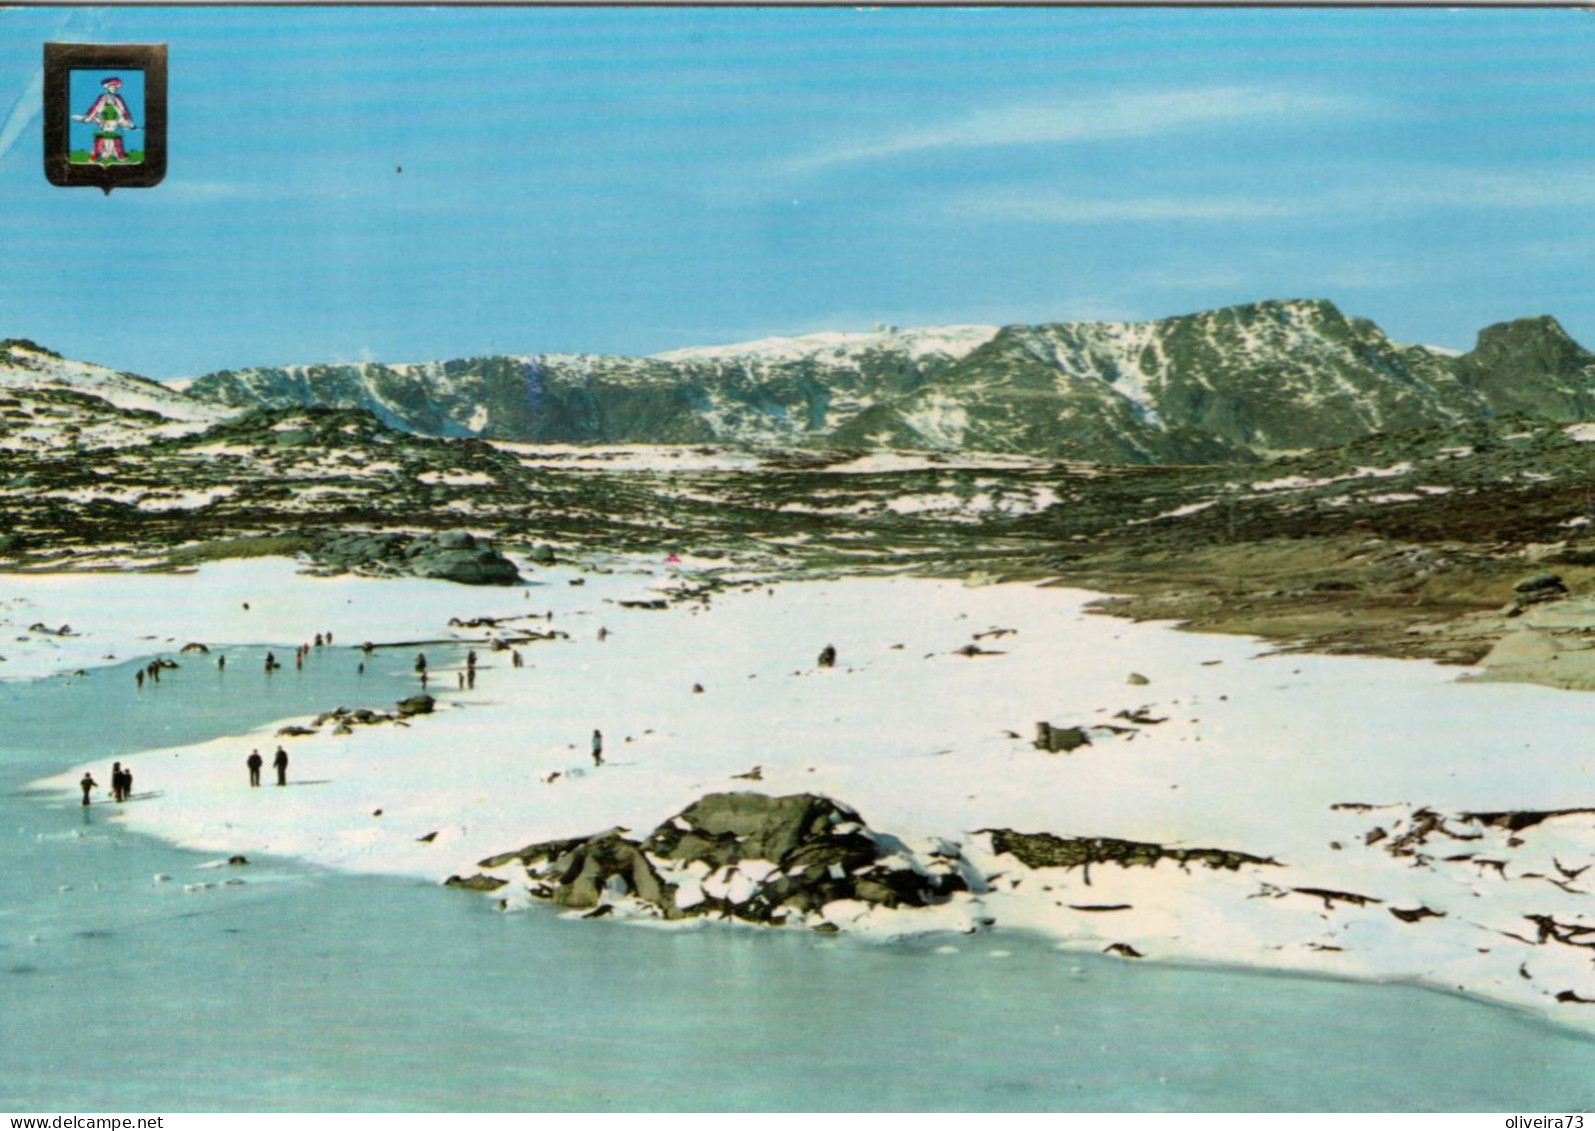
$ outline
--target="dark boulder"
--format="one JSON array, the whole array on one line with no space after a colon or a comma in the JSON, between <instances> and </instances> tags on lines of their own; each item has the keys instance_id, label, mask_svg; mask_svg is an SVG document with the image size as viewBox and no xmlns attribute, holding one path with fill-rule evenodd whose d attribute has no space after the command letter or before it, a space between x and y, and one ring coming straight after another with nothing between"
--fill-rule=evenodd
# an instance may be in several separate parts
<instances>
[{"instance_id":1,"label":"dark boulder","mask_svg":"<svg viewBox=\"0 0 1595 1131\"><path fill-rule=\"evenodd\" d=\"M396 705L396 709L400 718L408 718L417 715L432 713L435 706L435 699L430 695L423 693L399 701Z\"/></svg>"},{"instance_id":2,"label":"dark boulder","mask_svg":"<svg viewBox=\"0 0 1595 1131\"><path fill-rule=\"evenodd\" d=\"M1513 601L1517 606L1522 606L1558 600L1568 595L1568 590L1559 575L1547 572L1542 572L1525 577L1513 585Z\"/></svg>"},{"instance_id":3,"label":"dark boulder","mask_svg":"<svg viewBox=\"0 0 1595 1131\"><path fill-rule=\"evenodd\" d=\"M701 860L716 868L748 859L768 860L780 864L799 851L837 842L830 833L840 825L850 826L846 837L863 825L857 813L829 799L809 793L775 797L749 792L709 794L657 828L645 845L651 854L676 861Z\"/></svg>"},{"instance_id":4,"label":"dark boulder","mask_svg":"<svg viewBox=\"0 0 1595 1131\"><path fill-rule=\"evenodd\" d=\"M332 569L385 576L414 576L477 585L513 585L522 580L514 564L487 543L466 532L448 532L437 534L410 535L399 533L362 534L344 532L316 540L314 557Z\"/></svg>"},{"instance_id":5,"label":"dark boulder","mask_svg":"<svg viewBox=\"0 0 1595 1131\"><path fill-rule=\"evenodd\" d=\"M680 915L674 900L675 888L664 881L638 844L613 831L585 841L550 861L541 875L553 886L549 897L555 904L574 909L595 908L606 891L620 891L656 908L670 919Z\"/></svg>"},{"instance_id":6,"label":"dark boulder","mask_svg":"<svg viewBox=\"0 0 1595 1131\"><path fill-rule=\"evenodd\" d=\"M1036 724L1037 736L1033 744L1038 749L1049 752L1070 752L1082 746L1091 745L1091 738L1084 729L1078 726L1058 727L1043 721Z\"/></svg>"},{"instance_id":7,"label":"dark boulder","mask_svg":"<svg viewBox=\"0 0 1595 1131\"><path fill-rule=\"evenodd\" d=\"M467 878L463 878L458 875L452 875L444 881L445 886L461 888L467 890L485 892L493 892L506 885L507 881L478 873Z\"/></svg>"},{"instance_id":8,"label":"dark boulder","mask_svg":"<svg viewBox=\"0 0 1595 1131\"><path fill-rule=\"evenodd\" d=\"M415 539L405 552L410 572L417 577L438 579L473 585L515 585L521 580L518 570L509 559L468 533L454 532Z\"/></svg>"}]
</instances>

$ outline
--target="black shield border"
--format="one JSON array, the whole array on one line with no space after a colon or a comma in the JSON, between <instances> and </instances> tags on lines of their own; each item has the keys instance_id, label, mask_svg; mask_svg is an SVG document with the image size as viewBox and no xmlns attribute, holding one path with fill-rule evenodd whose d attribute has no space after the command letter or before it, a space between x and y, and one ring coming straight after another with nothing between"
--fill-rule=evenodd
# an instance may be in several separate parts
<instances>
[{"instance_id":1,"label":"black shield border","mask_svg":"<svg viewBox=\"0 0 1595 1131\"><path fill-rule=\"evenodd\" d=\"M44 43L43 132L45 174L50 183L62 187L97 187L108 193L114 188L147 188L161 183L167 170L167 46L163 44L106 44ZM142 69L145 83L142 130L144 159L139 165L110 166L72 165L69 159L69 72L73 69Z\"/></svg>"}]
</instances>

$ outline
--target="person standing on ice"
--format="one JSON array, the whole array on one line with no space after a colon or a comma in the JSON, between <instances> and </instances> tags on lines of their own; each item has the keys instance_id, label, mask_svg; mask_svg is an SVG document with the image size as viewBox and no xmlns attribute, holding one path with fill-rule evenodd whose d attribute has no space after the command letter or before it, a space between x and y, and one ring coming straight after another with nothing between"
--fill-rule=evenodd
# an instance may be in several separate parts
<instances>
[{"instance_id":1,"label":"person standing on ice","mask_svg":"<svg viewBox=\"0 0 1595 1131\"><path fill-rule=\"evenodd\" d=\"M111 788L114 802L120 803L123 799L122 786L122 771L120 762L114 762L110 777Z\"/></svg>"},{"instance_id":2,"label":"person standing on ice","mask_svg":"<svg viewBox=\"0 0 1595 1131\"><path fill-rule=\"evenodd\" d=\"M93 780L91 774L86 772L79 783L82 790L82 805L86 806L90 805L90 790L99 788L97 783Z\"/></svg>"},{"instance_id":3,"label":"person standing on ice","mask_svg":"<svg viewBox=\"0 0 1595 1131\"><path fill-rule=\"evenodd\" d=\"M286 786L286 772L289 762L288 754L280 744L275 753L273 763L277 777L277 786Z\"/></svg>"},{"instance_id":4,"label":"person standing on ice","mask_svg":"<svg viewBox=\"0 0 1595 1131\"><path fill-rule=\"evenodd\" d=\"M595 729L592 736L591 747L592 756L595 767L601 767L603 763L602 753L603 747L603 738L600 730Z\"/></svg>"},{"instance_id":5,"label":"person standing on ice","mask_svg":"<svg viewBox=\"0 0 1595 1131\"><path fill-rule=\"evenodd\" d=\"M260 786L260 772L264 763L258 749L253 749L246 762L249 771L250 787L256 787Z\"/></svg>"},{"instance_id":6,"label":"person standing on ice","mask_svg":"<svg viewBox=\"0 0 1595 1131\"><path fill-rule=\"evenodd\" d=\"M74 120L95 126L93 145L89 163L100 164L119 163L127 160L121 133L125 129L137 129L125 102L119 93L122 83L122 79L112 76L101 81L103 92L85 115L75 115Z\"/></svg>"}]
</instances>

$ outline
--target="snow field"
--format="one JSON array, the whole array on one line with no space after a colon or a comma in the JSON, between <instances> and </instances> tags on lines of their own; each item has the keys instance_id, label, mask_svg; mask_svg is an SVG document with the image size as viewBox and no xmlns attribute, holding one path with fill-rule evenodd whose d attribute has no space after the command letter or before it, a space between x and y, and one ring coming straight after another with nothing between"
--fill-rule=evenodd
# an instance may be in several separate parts
<instances>
[{"instance_id":1,"label":"snow field","mask_svg":"<svg viewBox=\"0 0 1595 1131\"><path fill-rule=\"evenodd\" d=\"M962 850L991 888L928 911L828 906L831 921L868 933L971 928L979 920L1045 931L1072 948L1125 944L1151 959L1241 963L1369 978L1418 980L1582 1020L1581 1006L1554 1001L1560 991L1595 998L1586 949L1537 939L1532 914L1576 925L1589 898L1579 881L1549 882L1595 858L1595 821L1568 816L1511 835L1491 829L1476 843L1434 837L1427 864L1364 841L1375 825L1398 834L1421 805L1440 813L1574 807L1592 799L1587 735L1595 710L1589 698L1518 684L1457 684L1454 670L1420 662L1261 654L1255 640L1179 633L1087 614L1083 592L1016 584L977 587L911 578L811 582L725 592L658 612L612 604L673 584L669 573L590 575L585 586L483 591L432 583L320 580L292 575L282 563L249 562L208 569L198 578L100 577L97 600L65 578L6 580L53 590L31 594L108 637L187 617L192 639L266 642L333 628L339 641L439 637L449 616L513 615L548 606L571 640L523 645L524 669L478 639L479 673L474 691L456 691L454 671L434 671L435 715L335 736L286 739L295 789L247 788L243 759L254 745L270 756L276 728L135 758L140 784L161 795L123 811L127 824L203 851L288 854L339 868L439 880L527 843L624 827L638 838L707 792L823 793L856 808L871 827L917 846L939 837ZM1278 861L1226 871L1165 861L1152 868L1031 869L989 851L988 828L1237 851ZM1071 754L1043 754L1029 744L1036 723L1127 727ZM605 734L605 766L592 766L587 741L595 726ZM840 654L834 671L814 667L826 643ZM1408 923L1390 912L1423 907L1438 914ZM68 794L81 767L47 783ZM1503 866L1443 860L1470 851ZM704 877L732 891L752 877ZM1303 893L1301 887L1352 895L1368 902ZM998 655L958 655L970 642ZM236 611L248 592L259 612ZM514 883L496 896L525 900Z\"/></svg>"}]
</instances>

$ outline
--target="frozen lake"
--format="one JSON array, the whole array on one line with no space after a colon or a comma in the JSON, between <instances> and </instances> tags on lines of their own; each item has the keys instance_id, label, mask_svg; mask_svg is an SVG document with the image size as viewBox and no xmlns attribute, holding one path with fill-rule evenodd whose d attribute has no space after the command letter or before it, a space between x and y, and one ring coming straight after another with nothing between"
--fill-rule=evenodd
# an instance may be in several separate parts
<instances>
[{"instance_id":1,"label":"frozen lake","mask_svg":"<svg viewBox=\"0 0 1595 1131\"><path fill-rule=\"evenodd\" d=\"M11 1039L0 1044L0 1107L9 1110L584 1110L588 1109L1571 1110L1595 1102L1595 1042L1515 1012L1419 988L1125 962L1067 953L1016 931L885 943L747 928L676 931L564 920L542 911L500 916L488 901L418 882L344 875L268 858L234 869L119 828L109 804L84 808L22 787L89 758L108 764L139 750L200 741L335 704L385 706L414 690L409 651L377 651L362 678L347 649L314 656L302 675L291 666L265 682L259 649L231 648L225 676L202 656L136 695L131 664L0 687L5 726L0 754L0 980Z\"/></svg>"}]
</instances>

